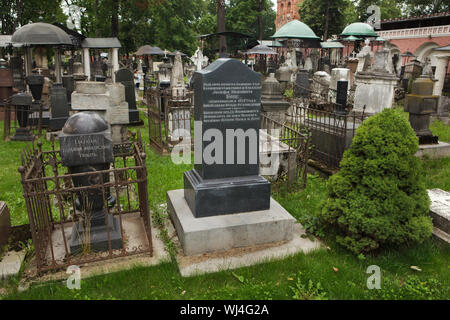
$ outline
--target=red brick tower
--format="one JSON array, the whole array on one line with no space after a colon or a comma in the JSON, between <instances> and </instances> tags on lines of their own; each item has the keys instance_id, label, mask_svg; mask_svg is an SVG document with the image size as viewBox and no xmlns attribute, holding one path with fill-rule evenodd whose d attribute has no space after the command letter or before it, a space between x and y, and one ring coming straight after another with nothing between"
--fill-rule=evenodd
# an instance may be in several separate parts
<instances>
[{"instance_id":1,"label":"red brick tower","mask_svg":"<svg viewBox=\"0 0 450 320\"><path fill-rule=\"evenodd\" d=\"M297 6L305 0L277 0L277 13L275 22L276 26L276 30L277 30L281 27L288 22L293 20L295 19L299 19L299 15L298 13L299 7Z\"/></svg>"}]
</instances>

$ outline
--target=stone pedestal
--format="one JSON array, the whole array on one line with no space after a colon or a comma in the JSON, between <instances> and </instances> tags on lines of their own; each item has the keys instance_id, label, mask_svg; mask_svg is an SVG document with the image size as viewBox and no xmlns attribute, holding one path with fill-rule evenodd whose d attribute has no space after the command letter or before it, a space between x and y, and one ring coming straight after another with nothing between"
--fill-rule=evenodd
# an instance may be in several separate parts
<instances>
[{"instance_id":1,"label":"stone pedestal","mask_svg":"<svg viewBox=\"0 0 450 320\"><path fill-rule=\"evenodd\" d=\"M272 72L267 79L263 82L262 87L261 106L263 111L271 118L282 123L286 120L286 113L290 105L284 98L281 92L280 84L275 77ZM309 79L307 79L308 83L309 85ZM297 81L299 78L297 76Z\"/></svg>"},{"instance_id":2,"label":"stone pedestal","mask_svg":"<svg viewBox=\"0 0 450 320\"><path fill-rule=\"evenodd\" d=\"M125 100L125 88L122 84L118 83L107 84L103 82L83 81L78 81L75 86L75 90L72 95L72 110L79 111L94 111L105 119L110 125L114 126L113 131L113 143L122 143L125 136L122 129L117 126L126 126L129 122L129 113L128 104Z\"/></svg>"},{"instance_id":3,"label":"stone pedestal","mask_svg":"<svg viewBox=\"0 0 450 320\"><path fill-rule=\"evenodd\" d=\"M183 195L183 190L174 190L167 193L167 199L168 209L170 217L173 222L182 246L185 255L195 255L210 252L222 251L240 247L260 245L264 244L291 240L293 236L293 229L296 220L277 202L270 197L270 208L265 210L247 212L231 215L224 215L208 217L199 219L195 218L190 208Z\"/></svg>"},{"instance_id":4,"label":"stone pedestal","mask_svg":"<svg viewBox=\"0 0 450 320\"><path fill-rule=\"evenodd\" d=\"M365 109L365 114L376 114L387 108L392 108L394 96L394 89L397 84L398 78L392 74L384 73L362 72L356 74L355 78L356 86L353 111L361 112Z\"/></svg>"},{"instance_id":5,"label":"stone pedestal","mask_svg":"<svg viewBox=\"0 0 450 320\"><path fill-rule=\"evenodd\" d=\"M433 88L433 80L426 77L421 77L414 81L412 87L411 94L406 96L404 110L409 113L409 122L419 138L419 144L438 144L438 137L434 136L433 135L429 128L431 114L436 112L439 99L439 96L432 96Z\"/></svg>"}]
</instances>

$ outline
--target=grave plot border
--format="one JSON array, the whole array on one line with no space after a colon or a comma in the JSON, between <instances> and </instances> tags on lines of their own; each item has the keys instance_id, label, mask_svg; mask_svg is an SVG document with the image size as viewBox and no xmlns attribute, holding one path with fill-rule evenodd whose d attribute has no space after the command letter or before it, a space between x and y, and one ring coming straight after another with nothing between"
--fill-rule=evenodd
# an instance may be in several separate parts
<instances>
[{"instance_id":1,"label":"grave plot border","mask_svg":"<svg viewBox=\"0 0 450 320\"><path fill-rule=\"evenodd\" d=\"M358 127L370 115L363 113L327 111L315 109L301 104L294 101L292 106L293 110L291 117L291 126L295 129L299 131L306 129L311 133L311 144L312 150L311 159L315 160L323 164L332 169L339 169L339 164L342 159L344 152L349 148Z\"/></svg>"},{"instance_id":2,"label":"grave plot border","mask_svg":"<svg viewBox=\"0 0 450 320\"><path fill-rule=\"evenodd\" d=\"M174 141L171 141L169 135L169 114L173 113L178 111L179 114L185 114L189 111L189 119L184 119L171 120L174 121L185 121L189 120L191 123L191 139L190 144L192 150L194 145L193 132L193 117L194 113L193 102L193 91L187 91L186 98L183 100L176 100L172 99L171 90L167 89L162 90L154 87L147 89L147 112L150 147L160 154L163 155L168 155L174 146L182 142L182 138L178 142Z\"/></svg>"},{"instance_id":3,"label":"grave plot border","mask_svg":"<svg viewBox=\"0 0 450 320\"><path fill-rule=\"evenodd\" d=\"M146 157L140 133L133 135L132 140L122 144L114 145L114 162L109 170L71 174L67 172L67 168L61 165L60 151L55 149L54 140L50 151L42 151L42 143L38 142L36 148L34 143L27 146L23 151L21 156L22 164L19 168L29 220L32 237L35 249L36 265L38 273L65 268L71 265L78 265L140 254L153 255L151 228L151 222L149 214L147 180ZM69 248L69 240L65 230L69 228L81 217L76 204L77 195L95 188L101 189L105 210L118 218L120 223L122 236L124 237L123 220L131 215L139 215L139 220L144 231L146 244L129 248L125 245L120 250L113 250L109 236L111 230L107 220L108 246L109 250L102 252L87 252L71 255ZM72 179L76 176L86 176L92 181L99 181L91 186L76 187L72 184ZM61 233L62 244L57 250L53 236L57 232ZM115 205L108 204L108 198L111 194L115 196L117 201ZM109 175L109 182L103 181L104 175ZM55 252L59 249L59 255Z\"/></svg>"}]
</instances>

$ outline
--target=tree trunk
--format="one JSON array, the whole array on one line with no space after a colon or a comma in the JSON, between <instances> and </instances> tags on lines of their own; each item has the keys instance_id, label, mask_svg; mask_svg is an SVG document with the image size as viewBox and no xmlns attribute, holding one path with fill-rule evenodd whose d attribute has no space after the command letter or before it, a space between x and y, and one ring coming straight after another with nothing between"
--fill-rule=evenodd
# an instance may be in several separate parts
<instances>
[{"instance_id":1,"label":"tree trunk","mask_svg":"<svg viewBox=\"0 0 450 320\"><path fill-rule=\"evenodd\" d=\"M327 1L326 16L325 21L323 41L326 42L328 37L329 21L329 15L330 5L330 1Z\"/></svg>"},{"instance_id":2,"label":"tree trunk","mask_svg":"<svg viewBox=\"0 0 450 320\"><path fill-rule=\"evenodd\" d=\"M263 23L262 19L263 5L265 0L258 0L258 40L263 40Z\"/></svg>"},{"instance_id":3,"label":"tree trunk","mask_svg":"<svg viewBox=\"0 0 450 320\"><path fill-rule=\"evenodd\" d=\"M223 0L218 0L217 4L218 24L218 32L225 32L225 1ZM225 53L227 50L226 36L220 36L219 41L219 54Z\"/></svg>"},{"instance_id":4,"label":"tree trunk","mask_svg":"<svg viewBox=\"0 0 450 320\"><path fill-rule=\"evenodd\" d=\"M101 36L99 34L99 30L100 32L98 25L99 27L98 20L98 4L99 0L95 0L94 3L94 7L95 17L94 22L95 36L97 37Z\"/></svg>"},{"instance_id":5,"label":"tree trunk","mask_svg":"<svg viewBox=\"0 0 450 320\"><path fill-rule=\"evenodd\" d=\"M119 22L118 18L119 4L119 0L115 0L113 1L112 14L111 24L112 30L112 37L118 37L119 35Z\"/></svg>"}]
</instances>

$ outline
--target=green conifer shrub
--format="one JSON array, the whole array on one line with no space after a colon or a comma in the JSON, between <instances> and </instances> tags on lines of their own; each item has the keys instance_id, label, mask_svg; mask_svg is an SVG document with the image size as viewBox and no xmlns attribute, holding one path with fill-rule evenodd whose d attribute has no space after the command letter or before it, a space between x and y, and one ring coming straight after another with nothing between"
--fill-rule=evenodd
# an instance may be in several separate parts
<instances>
[{"instance_id":1,"label":"green conifer shrub","mask_svg":"<svg viewBox=\"0 0 450 320\"><path fill-rule=\"evenodd\" d=\"M341 170L329 179L327 187L327 199L318 217L325 225L333 227L337 234L336 241L356 254L372 251L386 245L397 245L423 241L432 234L432 223L429 214L430 201L424 183L420 160L414 156L418 149L418 140L408 121L398 111L391 109L386 110L365 120L357 130L350 148L346 151L340 164Z\"/></svg>"}]
</instances>

